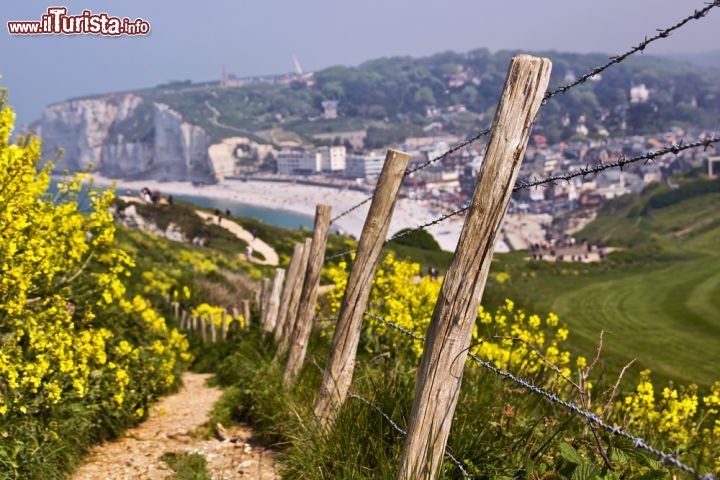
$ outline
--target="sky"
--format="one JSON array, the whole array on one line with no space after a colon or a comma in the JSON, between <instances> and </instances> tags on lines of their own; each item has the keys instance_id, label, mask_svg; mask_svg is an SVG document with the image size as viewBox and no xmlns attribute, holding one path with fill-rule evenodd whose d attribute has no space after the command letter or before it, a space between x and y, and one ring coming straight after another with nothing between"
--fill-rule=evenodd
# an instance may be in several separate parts
<instances>
[{"instance_id":1,"label":"sky","mask_svg":"<svg viewBox=\"0 0 720 480\"><path fill-rule=\"evenodd\" d=\"M3 0L0 15L0 87L9 87L10 104L17 110L19 127L40 117L46 104L84 95L147 87L173 80L219 80L223 67L240 76L290 72L294 53L306 72L337 64L354 65L373 58L396 55L422 56L447 50L464 51L482 47L492 50L507 49L619 53L702 6L703 0L485 0L365 0L352 2L340 0L121 0L46 2L35 0ZM49 6L64 5L72 15L87 9L120 17L143 18L151 23L151 34L145 37L43 36L10 36L7 31L7 20L38 20ZM694 21L668 38L649 47L647 53L696 53L718 48L720 36L720 8L699 21Z\"/></svg>"}]
</instances>

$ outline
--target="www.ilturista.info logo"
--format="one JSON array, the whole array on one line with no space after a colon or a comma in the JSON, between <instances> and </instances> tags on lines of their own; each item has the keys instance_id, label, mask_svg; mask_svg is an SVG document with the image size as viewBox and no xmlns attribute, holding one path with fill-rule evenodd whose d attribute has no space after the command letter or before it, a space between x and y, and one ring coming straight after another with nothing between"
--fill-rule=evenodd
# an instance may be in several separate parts
<instances>
[{"instance_id":1,"label":"www.ilturista.info logo","mask_svg":"<svg viewBox=\"0 0 720 480\"><path fill-rule=\"evenodd\" d=\"M106 13L93 13L89 10L84 10L80 15L68 15L67 7L49 7L39 21L7 21L9 35L39 35L43 34L58 35L70 35L87 34L109 36L136 35L147 35L150 31L150 24L145 19L139 18L132 20L126 17L122 18L111 16Z\"/></svg>"}]
</instances>

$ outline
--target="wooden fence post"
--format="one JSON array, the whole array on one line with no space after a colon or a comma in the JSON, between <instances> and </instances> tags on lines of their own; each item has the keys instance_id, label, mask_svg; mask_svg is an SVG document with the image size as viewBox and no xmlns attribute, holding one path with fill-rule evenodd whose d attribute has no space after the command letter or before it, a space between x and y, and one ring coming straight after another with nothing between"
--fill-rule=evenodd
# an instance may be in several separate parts
<instances>
[{"instance_id":1,"label":"wooden fence post","mask_svg":"<svg viewBox=\"0 0 720 480\"><path fill-rule=\"evenodd\" d=\"M531 130L532 123L541 104L550 76L551 64L549 60L519 54L511 61L504 88L493 122L491 135L471 203L452 262L445 276L440 294L435 307L417 374L416 388L407 436L404 443L397 478L401 480L434 479L442 461L461 385L463 372L473 329L501 224L510 199Z\"/></svg>"},{"instance_id":2,"label":"wooden fence post","mask_svg":"<svg viewBox=\"0 0 720 480\"><path fill-rule=\"evenodd\" d=\"M303 365L313 321L320 279L325 253L329 228L331 206L319 204L316 209L313 238L311 245L305 279L301 295L296 324L293 331L288 358L284 375L284 384L288 385L294 382Z\"/></svg>"},{"instance_id":3,"label":"wooden fence post","mask_svg":"<svg viewBox=\"0 0 720 480\"><path fill-rule=\"evenodd\" d=\"M357 349L374 275L387 234L398 193L410 158L409 154L390 149L387 153L383 168L379 177L359 241L355 257L343 297L323 379L315 405L315 415L321 426L326 428L332 425L339 409L346 399L352 379Z\"/></svg>"},{"instance_id":4,"label":"wooden fence post","mask_svg":"<svg viewBox=\"0 0 720 480\"><path fill-rule=\"evenodd\" d=\"M276 325L274 331L274 337L276 344L279 343L281 335L287 320L288 309L290 297L295 285L300 269L300 265L303 255L304 243L295 243L293 253L288 268L285 282L280 299Z\"/></svg>"},{"instance_id":5,"label":"wooden fence post","mask_svg":"<svg viewBox=\"0 0 720 480\"><path fill-rule=\"evenodd\" d=\"M265 319L267 308L267 304L269 297L271 285L270 280L266 278L263 278L261 285L258 308L260 324L263 328L265 324Z\"/></svg>"},{"instance_id":6,"label":"wooden fence post","mask_svg":"<svg viewBox=\"0 0 720 480\"><path fill-rule=\"evenodd\" d=\"M283 330L280 335L280 341L276 355L277 360L286 353L290 343L297 320L300 299L305 281L308 263L309 263L312 238L306 238L303 247L303 253L300 262L300 266L296 282L291 293L288 308L285 324L283 326Z\"/></svg>"},{"instance_id":7,"label":"wooden fence post","mask_svg":"<svg viewBox=\"0 0 720 480\"><path fill-rule=\"evenodd\" d=\"M207 341L206 322L205 316L201 316L200 318L200 322L201 336L202 342L204 345Z\"/></svg>"},{"instance_id":8,"label":"wooden fence post","mask_svg":"<svg viewBox=\"0 0 720 480\"><path fill-rule=\"evenodd\" d=\"M217 340L217 332L215 320L213 314L209 314L209 320L211 336L211 341L214 345L215 344Z\"/></svg>"},{"instance_id":9,"label":"wooden fence post","mask_svg":"<svg viewBox=\"0 0 720 480\"><path fill-rule=\"evenodd\" d=\"M222 340L226 340L227 338L228 328L228 324L227 313L223 310L221 317L221 336Z\"/></svg>"},{"instance_id":10,"label":"wooden fence post","mask_svg":"<svg viewBox=\"0 0 720 480\"><path fill-rule=\"evenodd\" d=\"M267 305L267 313L265 317L264 330L268 332L273 332L276 326L280 303L280 299L283 287L285 276L285 270L281 268L276 268L270 296Z\"/></svg>"},{"instance_id":11,"label":"wooden fence post","mask_svg":"<svg viewBox=\"0 0 720 480\"><path fill-rule=\"evenodd\" d=\"M195 315L191 315L191 329L194 333L197 329L197 323L198 321L196 316Z\"/></svg>"},{"instance_id":12,"label":"wooden fence post","mask_svg":"<svg viewBox=\"0 0 720 480\"><path fill-rule=\"evenodd\" d=\"M249 330L250 324L250 317L251 313L250 304L250 300L245 298L242 302L243 308L244 326L245 330Z\"/></svg>"}]
</instances>

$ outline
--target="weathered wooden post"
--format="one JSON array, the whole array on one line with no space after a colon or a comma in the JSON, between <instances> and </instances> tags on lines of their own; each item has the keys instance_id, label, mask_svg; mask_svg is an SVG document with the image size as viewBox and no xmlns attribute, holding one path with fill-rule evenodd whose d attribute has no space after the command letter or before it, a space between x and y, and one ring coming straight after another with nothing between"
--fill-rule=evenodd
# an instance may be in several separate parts
<instances>
[{"instance_id":1,"label":"weathered wooden post","mask_svg":"<svg viewBox=\"0 0 720 480\"><path fill-rule=\"evenodd\" d=\"M374 275L387 234L398 193L410 158L409 154L390 149L387 153L384 165L379 177L359 241L355 258L343 297L323 379L315 405L315 415L322 427L329 427L333 422L339 409L346 399L352 379L357 349Z\"/></svg>"},{"instance_id":2,"label":"weathered wooden post","mask_svg":"<svg viewBox=\"0 0 720 480\"><path fill-rule=\"evenodd\" d=\"M302 368L307 348L307 344L311 333L320 279L325 253L329 228L331 206L320 204L316 208L314 231L304 283L301 295L296 324L293 331L288 358L284 375L284 383L288 385L293 383Z\"/></svg>"},{"instance_id":3,"label":"weathered wooden post","mask_svg":"<svg viewBox=\"0 0 720 480\"><path fill-rule=\"evenodd\" d=\"M228 323L227 314L225 310L223 310L221 317L221 336L222 340L226 340L227 339L228 327Z\"/></svg>"},{"instance_id":4,"label":"weathered wooden post","mask_svg":"<svg viewBox=\"0 0 720 480\"><path fill-rule=\"evenodd\" d=\"M531 130L532 123L541 104L550 77L551 61L520 54L511 61L503 92L493 121L492 132L471 203L453 260L445 276L440 294L435 307L417 374L416 389L407 435L403 448L397 478L401 480L434 479L442 461L459 393L472 332L502 221L510 199Z\"/></svg>"},{"instance_id":5,"label":"weathered wooden post","mask_svg":"<svg viewBox=\"0 0 720 480\"><path fill-rule=\"evenodd\" d=\"M215 319L213 314L209 314L209 320L211 337L211 341L214 345L215 344L217 340L217 335Z\"/></svg>"},{"instance_id":6,"label":"weathered wooden post","mask_svg":"<svg viewBox=\"0 0 720 480\"><path fill-rule=\"evenodd\" d=\"M290 343L297 320L300 299L305 281L307 270L307 266L309 262L312 238L306 238L303 247L303 254L300 261L300 266L296 282L290 295L287 315L283 330L280 335L281 337L276 356L278 360L286 353Z\"/></svg>"},{"instance_id":7,"label":"weathered wooden post","mask_svg":"<svg viewBox=\"0 0 720 480\"><path fill-rule=\"evenodd\" d=\"M304 243L295 243L292 256L288 268L285 282L280 299L276 325L274 331L274 338L276 343L279 343L282 332L287 319L289 302L291 294L297 280L298 275L303 254Z\"/></svg>"},{"instance_id":8,"label":"weathered wooden post","mask_svg":"<svg viewBox=\"0 0 720 480\"><path fill-rule=\"evenodd\" d=\"M280 299L283 287L285 276L285 270L281 268L276 268L270 296L268 303L264 326L264 330L268 332L273 332L276 326L280 303Z\"/></svg>"},{"instance_id":9,"label":"weathered wooden post","mask_svg":"<svg viewBox=\"0 0 720 480\"><path fill-rule=\"evenodd\" d=\"M184 308L181 313L181 327L185 330L189 329L188 328L188 313Z\"/></svg>"},{"instance_id":10,"label":"weathered wooden post","mask_svg":"<svg viewBox=\"0 0 720 480\"><path fill-rule=\"evenodd\" d=\"M267 311L268 303L271 291L271 281L267 278L263 278L261 286L260 297L259 310L260 324L263 329L265 328L265 322Z\"/></svg>"},{"instance_id":11,"label":"weathered wooden post","mask_svg":"<svg viewBox=\"0 0 720 480\"><path fill-rule=\"evenodd\" d=\"M207 341L206 322L205 316L200 316L200 322L201 336L202 342L204 345Z\"/></svg>"},{"instance_id":12,"label":"weathered wooden post","mask_svg":"<svg viewBox=\"0 0 720 480\"><path fill-rule=\"evenodd\" d=\"M178 319L179 319L179 307L180 307L178 302L173 302L174 314L175 318Z\"/></svg>"},{"instance_id":13,"label":"weathered wooden post","mask_svg":"<svg viewBox=\"0 0 720 480\"><path fill-rule=\"evenodd\" d=\"M250 305L250 300L245 298L242 302L243 309L244 325L245 330L249 330L250 322L250 312L251 314Z\"/></svg>"}]
</instances>

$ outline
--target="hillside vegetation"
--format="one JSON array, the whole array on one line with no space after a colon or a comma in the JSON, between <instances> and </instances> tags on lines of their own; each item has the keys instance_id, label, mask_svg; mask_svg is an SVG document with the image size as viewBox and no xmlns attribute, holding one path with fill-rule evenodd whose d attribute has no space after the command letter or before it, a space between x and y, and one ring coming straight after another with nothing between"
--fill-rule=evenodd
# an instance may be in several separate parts
<instances>
[{"instance_id":1,"label":"hillside vegetation","mask_svg":"<svg viewBox=\"0 0 720 480\"><path fill-rule=\"evenodd\" d=\"M633 357L659 375L679 381L692 381L706 386L716 379L720 357L718 346L720 335L720 182L703 179L681 178L679 188L672 190L664 186L650 187L641 194L621 197L603 206L596 220L575 236L605 242L620 248L604 264L566 264L529 263L518 254L500 256L495 271L507 272L509 279L490 288L485 301L498 302L498 290L510 296L526 307L542 311L554 311L566 321L578 338L578 347L594 344L601 329L606 332L605 353L616 365Z\"/></svg>"},{"instance_id":2,"label":"hillside vegetation","mask_svg":"<svg viewBox=\"0 0 720 480\"><path fill-rule=\"evenodd\" d=\"M138 91L146 99L167 104L191 123L201 126L215 138L243 135L270 143L283 137L311 140L312 134L367 129L366 147L378 148L402 141L408 136L423 134L423 127L440 120L445 132L464 135L486 127L491 118L503 84L510 59L517 51L504 50L493 53L483 48L464 53L446 52L422 58L396 57L375 59L354 67L334 66L315 72L313 85L299 81L283 84L251 84L239 87L222 88L215 82L200 84L178 82ZM544 134L552 143L575 135L575 121L584 115L592 134L596 125L602 125L611 133L633 134L658 132L675 125L711 127L720 112L720 84L718 70L671 59L645 56L629 59L617 68L606 71L598 81L591 81L549 102L540 115L534 132ZM559 85L608 60L606 54L576 54L551 51L533 53L553 60L551 86ZM650 91L650 100L643 103L630 103L630 86L644 84ZM339 100L337 120L322 120L322 101ZM451 111L447 108L462 104L467 111ZM563 127L562 120L566 113L571 123ZM625 121L627 130L620 130Z\"/></svg>"}]
</instances>

